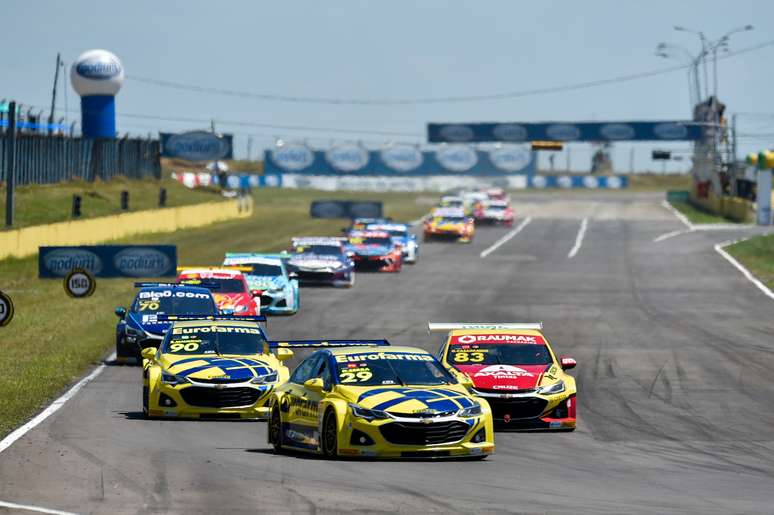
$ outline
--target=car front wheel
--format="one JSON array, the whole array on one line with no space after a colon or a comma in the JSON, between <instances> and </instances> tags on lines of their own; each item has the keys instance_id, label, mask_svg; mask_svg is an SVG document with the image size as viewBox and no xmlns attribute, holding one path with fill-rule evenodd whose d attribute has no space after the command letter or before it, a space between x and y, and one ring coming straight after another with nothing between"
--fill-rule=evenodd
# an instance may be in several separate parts
<instances>
[{"instance_id":1,"label":"car front wheel","mask_svg":"<svg viewBox=\"0 0 774 515\"><path fill-rule=\"evenodd\" d=\"M338 454L337 443L338 436L337 431L337 423L335 414L329 410L326 414L323 422L322 441L322 451L324 456L328 458L336 458Z\"/></svg>"},{"instance_id":2,"label":"car front wheel","mask_svg":"<svg viewBox=\"0 0 774 515\"><path fill-rule=\"evenodd\" d=\"M278 406L276 406L272 409L268 425L268 433L269 441L273 446L275 452L280 453L282 452L282 440L283 432L280 412Z\"/></svg>"}]
</instances>

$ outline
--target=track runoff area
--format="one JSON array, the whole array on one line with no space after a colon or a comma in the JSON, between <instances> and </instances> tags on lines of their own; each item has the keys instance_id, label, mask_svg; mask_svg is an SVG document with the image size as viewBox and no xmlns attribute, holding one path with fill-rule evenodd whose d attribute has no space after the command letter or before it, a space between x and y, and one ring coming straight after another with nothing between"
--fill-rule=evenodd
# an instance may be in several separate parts
<instances>
[{"instance_id":1,"label":"track runoff area","mask_svg":"<svg viewBox=\"0 0 774 515\"><path fill-rule=\"evenodd\" d=\"M387 338L395 345L412 345L436 352L443 336L427 334L427 321L543 321L545 334L557 352L577 359L578 421L575 433L497 431L496 452L485 461L400 461L328 460L300 454L276 455L267 443L265 422L144 420L141 413L141 384L138 367L106 366L57 410L0 452L0 509L85 513L421 512L770 513L774 480L774 412L771 408L774 317L771 301L713 249L719 242L748 235L752 229L694 231L658 242L654 238L681 229L683 223L661 205L661 195L621 193L610 195L589 193L560 196L517 195L512 199L517 219L511 228L479 227L471 243L422 243L419 261L396 274L360 274L352 289L303 288L301 312L293 317L272 317L268 330L271 338Z\"/></svg>"}]
</instances>

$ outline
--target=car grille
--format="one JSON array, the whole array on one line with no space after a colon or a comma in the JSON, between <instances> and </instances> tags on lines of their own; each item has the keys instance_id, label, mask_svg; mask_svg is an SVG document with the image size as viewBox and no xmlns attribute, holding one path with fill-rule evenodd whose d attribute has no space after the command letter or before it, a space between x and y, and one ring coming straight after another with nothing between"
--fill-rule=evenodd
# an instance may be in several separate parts
<instances>
[{"instance_id":1,"label":"car grille","mask_svg":"<svg viewBox=\"0 0 774 515\"><path fill-rule=\"evenodd\" d=\"M218 389L192 386L180 390L180 394L185 402L190 405L195 406L215 408L222 408L246 406L254 405L260 396L260 391L253 388L236 388Z\"/></svg>"},{"instance_id":2,"label":"car grille","mask_svg":"<svg viewBox=\"0 0 774 515\"><path fill-rule=\"evenodd\" d=\"M218 378L197 378L191 377L190 380L194 382L200 383L213 384L224 384L246 382L248 379L240 378L242 379L217 377Z\"/></svg>"},{"instance_id":3,"label":"car grille","mask_svg":"<svg viewBox=\"0 0 774 515\"><path fill-rule=\"evenodd\" d=\"M478 392L484 393L505 394L521 394L534 393L538 388L511 389L494 389L480 388L476 387L475 390Z\"/></svg>"},{"instance_id":4,"label":"car grille","mask_svg":"<svg viewBox=\"0 0 774 515\"><path fill-rule=\"evenodd\" d=\"M396 422L385 424L379 427L381 434L388 442L399 445L436 445L456 442L462 440L469 430L468 424L460 421L450 421L448 422L419 423L407 422Z\"/></svg>"},{"instance_id":5,"label":"car grille","mask_svg":"<svg viewBox=\"0 0 774 515\"><path fill-rule=\"evenodd\" d=\"M547 405L547 401L543 399L534 397L519 399L503 399L487 398L493 413L494 419L503 419L506 414L511 419L535 418L540 416L544 411Z\"/></svg>"},{"instance_id":6,"label":"car grille","mask_svg":"<svg viewBox=\"0 0 774 515\"><path fill-rule=\"evenodd\" d=\"M300 269L297 273L300 280L317 281L329 281L334 278L334 274L329 272L302 271Z\"/></svg>"},{"instance_id":7,"label":"car grille","mask_svg":"<svg viewBox=\"0 0 774 515\"><path fill-rule=\"evenodd\" d=\"M260 299L261 306L270 306L273 301L274 300L272 296L268 295L262 295L261 294Z\"/></svg>"}]
</instances>

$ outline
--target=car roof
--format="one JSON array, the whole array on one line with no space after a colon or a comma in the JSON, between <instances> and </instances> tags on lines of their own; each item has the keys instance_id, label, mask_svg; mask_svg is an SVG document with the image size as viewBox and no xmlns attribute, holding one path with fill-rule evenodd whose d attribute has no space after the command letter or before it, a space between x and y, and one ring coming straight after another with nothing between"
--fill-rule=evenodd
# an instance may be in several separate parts
<instances>
[{"instance_id":1,"label":"car roof","mask_svg":"<svg viewBox=\"0 0 774 515\"><path fill-rule=\"evenodd\" d=\"M197 293L212 293L209 289L204 287L187 285L162 285L158 286L148 286L140 288L139 292L155 291L166 291L172 289Z\"/></svg>"},{"instance_id":2,"label":"car roof","mask_svg":"<svg viewBox=\"0 0 774 515\"><path fill-rule=\"evenodd\" d=\"M224 258L224 264L229 263L234 265L241 264L263 264L282 265L282 260L278 257L272 257L268 256L244 254L245 255L229 255Z\"/></svg>"},{"instance_id":3,"label":"car roof","mask_svg":"<svg viewBox=\"0 0 774 515\"><path fill-rule=\"evenodd\" d=\"M349 236L357 238L378 237L386 238L391 236L388 232L381 230L358 230L350 232Z\"/></svg>"},{"instance_id":4,"label":"car roof","mask_svg":"<svg viewBox=\"0 0 774 515\"><path fill-rule=\"evenodd\" d=\"M403 346L356 346L332 348L325 349L331 354L335 356L339 355L371 353L401 353L432 354L431 352L417 347Z\"/></svg>"},{"instance_id":5,"label":"car roof","mask_svg":"<svg viewBox=\"0 0 774 515\"><path fill-rule=\"evenodd\" d=\"M179 273L179 276L185 276L194 275L203 278L239 278L243 277L243 273L240 271L227 269L211 268L193 268L191 269L185 269Z\"/></svg>"}]
</instances>

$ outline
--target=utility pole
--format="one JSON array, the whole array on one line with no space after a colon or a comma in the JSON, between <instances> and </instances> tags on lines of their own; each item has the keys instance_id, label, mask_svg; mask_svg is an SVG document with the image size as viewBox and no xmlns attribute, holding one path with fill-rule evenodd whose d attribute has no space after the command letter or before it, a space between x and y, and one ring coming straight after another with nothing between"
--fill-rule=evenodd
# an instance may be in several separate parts
<instances>
[{"instance_id":1,"label":"utility pole","mask_svg":"<svg viewBox=\"0 0 774 515\"><path fill-rule=\"evenodd\" d=\"M17 114L16 111L16 102L12 100L9 104L8 119L8 131L6 135L7 140L6 163L6 226L10 228L13 224L14 206L15 163L16 123Z\"/></svg>"},{"instance_id":2,"label":"utility pole","mask_svg":"<svg viewBox=\"0 0 774 515\"><path fill-rule=\"evenodd\" d=\"M216 132L215 127L215 123L214 119L211 119L211 132L214 134Z\"/></svg>"},{"instance_id":3,"label":"utility pole","mask_svg":"<svg viewBox=\"0 0 774 515\"><path fill-rule=\"evenodd\" d=\"M247 148L247 159L248 161L252 160L252 152L253 138L251 134L249 137L248 135Z\"/></svg>"},{"instance_id":4,"label":"utility pole","mask_svg":"<svg viewBox=\"0 0 774 515\"><path fill-rule=\"evenodd\" d=\"M56 65L54 81L53 86L51 107L50 114L48 120L48 133L51 133L53 129L54 117L56 100L59 72L61 65L61 57L60 53L57 53Z\"/></svg>"},{"instance_id":5,"label":"utility pole","mask_svg":"<svg viewBox=\"0 0 774 515\"><path fill-rule=\"evenodd\" d=\"M634 172L635 148L631 146L630 151L630 158L629 169L629 173L631 174L635 173Z\"/></svg>"},{"instance_id":6,"label":"utility pole","mask_svg":"<svg viewBox=\"0 0 774 515\"><path fill-rule=\"evenodd\" d=\"M566 165L567 173L570 173L571 169L571 153L570 148L568 145L566 148L567 152L566 157Z\"/></svg>"},{"instance_id":7,"label":"utility pole","mask_svg":"<svg viewBox=\"0 0 774 515\"><path fill-rule=\"evenodd\" d=\"M732 163L736 163L737 159L737 115L736 113L732 115L732 127L731 131L732 143Z\"/></svg>"}]
</instances>

